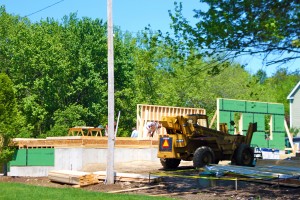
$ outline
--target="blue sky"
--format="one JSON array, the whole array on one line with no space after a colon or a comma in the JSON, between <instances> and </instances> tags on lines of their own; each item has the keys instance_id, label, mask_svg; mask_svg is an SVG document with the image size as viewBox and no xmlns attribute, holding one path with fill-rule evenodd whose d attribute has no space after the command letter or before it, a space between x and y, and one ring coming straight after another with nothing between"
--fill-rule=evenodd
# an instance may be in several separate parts
<instances>
[{"instance_id":1,"label":"blue sky","mask_svg":"<svg viewBox=\"0 0 300 200\"><path fill-rule=\"evenodd\" d=\"M64 15L68 15L71 13L77 13L78 18L85 17L89 17L93 19L98 18L102 19L106 22L107 18L107 0L87 0L83 1L79 0L0 0L0 5L5 5L7 13L22 16L28 16L31 21L34 22L50 17L60 21ZM122 31L128 31L134 33L144 29L149 23L153 30L160 30L164 32L170 31L169 24L170 26L171 21L168 14L168 10L174 10L174 0L112 0L113 4L113 21L114 25L120 26ZM242 64L247 64L246 68L250 73L254 73L259 69L266 70L269 76L275 72L277 67L273 66L265 67L260 59L258 58L248 56L237 59L238 62ZM205 8L204 4L199 3L199 0L182 0L183 4L183 14L189 21L194 22L193 15L194 14L193 9ZM300 69L300 60L282 67L288 67L292 70Z\"/></svg>"},{"instance_id":2,"label":"blue sky","mask_svg":"<svg viewBox=\"0 0 300 200\"><path fill-rule=\"evenodd\" d=\"M0 0L0 4L4 4L8 13L22 16L26 16L53 4L53 6L34 14L30 15L29 18L34 21L39 21L40 19L44 19L48 17L52 17L58 20L62 19L63 15L68 15L72 12L77 12L78 17L102 18L106 21L107 17L107 0L87 0L83 1L79 0L6 0ZM123 31L127 30L131 32L136 32L145 28L149 23L154 30L159 29L165 32L169 30L170 19L168 15L168 10L174 10L174 0L112 0L113 4L113 15L114 25L119 25ZM189 0L184 3L184 13L192 19L194 7L201 5L197 0Z\"/></svg>"}]
</instances>

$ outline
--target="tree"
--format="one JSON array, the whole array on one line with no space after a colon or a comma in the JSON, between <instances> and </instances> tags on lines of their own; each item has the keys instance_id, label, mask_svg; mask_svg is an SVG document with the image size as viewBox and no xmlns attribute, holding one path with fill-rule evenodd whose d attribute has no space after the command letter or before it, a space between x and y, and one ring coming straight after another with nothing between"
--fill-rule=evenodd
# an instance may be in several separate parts
<instances>
[{"instance_id":1,"label":"tree","mask_svg":"<svg viewBox=\"0 0 300 200\"><path fill-rule=\"evenodd\" d=\"M16 119L17 113L17 109L15 96L12 82L6 74L2 73L0 73L0 163L6 162L9 158L11 156L12 156L13 151L8 145L10 141L11 138L16 135L13 132L13 127L12 125Z\"/></svg>"},{"instance_id":2,"label":"tree","mask_svg":"<svg viewBox=\"0 0 300 200\"><path fill-rule=\"evenodd\" d=\"M181 35L186 41L186 46L194 45L198 47L200 53L207 56L214 57L221 61L231 61L238 56L247 55L258 55L262 56L267 65L277 64L280 65L300 58L300 5L298 0L243 0L239 1L231 0L199 0L208 6L208 10L196 9L194 10L197 21L195 26L189 24L188 20L181 14L182 8L182 4L175 4L175 13L170 15L173 22L172 27L174 28L176 36ZM205 7L201 3L201 8ZM271 56L278 55L275 57Z\"/></svg>"},{"instance_id":3,"label":"tree","mask_svg":"<svg viewBox=\"0 0 300 200\"><path fill-rule=\"evenodd\" d=\"M54 134L62 134L62 132L57 132L63 123L61 119L67 115L82 110L86 112L79 112L81 116L69 117L74 122L79 122L83 125L94 126L107 124L107 39L106 24L101 20L97 19L93 20L89 18L78 19L74 13L64 17L61 23L50 18L36 23L31 23L28 19L8 14L2 6L0 12L0 72L6 72L14 84L19 110L23 115L23 119L27 122L25 126L31 129L31 137L37 137ZM115 50L115 74L116 110L123 114L119 125L130 133L134 123L136 104L135 86L132 82L136 65L133 57L136 48L134 40L129 34L124 34L116 28L114 40ZM72 123L66 123L65 126L72 126Z\"/></svg>"},{"instance_id":4,"label":"tree","mask_svg":"<svg viewBox=\"0 0 300 200\"><path fill-rule=\"evenodd\" d=\"M300 79L300 73L299 71L289 72L285 69L278 69L274 75L266 80L263 84L264 88L266 89L264 94L261 94L261 98L264 98L263 101L275 102L284 104L285 111L285 115L289 117L289 106L290 108L289 102L287 99L287 97L291 91L299 81Z\"/></svg>"}]
</instances>

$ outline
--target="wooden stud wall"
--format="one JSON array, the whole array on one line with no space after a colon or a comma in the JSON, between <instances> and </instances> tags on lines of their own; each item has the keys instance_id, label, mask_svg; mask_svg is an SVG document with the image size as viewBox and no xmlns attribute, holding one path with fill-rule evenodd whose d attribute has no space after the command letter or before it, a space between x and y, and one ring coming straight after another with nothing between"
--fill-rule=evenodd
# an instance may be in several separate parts
<instances>
[{"instance_id":1,"label":"wooden stud wall","mask_svg":"<svg viewBox=\"0 0 300 200\"><path fill-rule=\"evenodd\" d=\"M206 114L206 110L201 108L194 108L180 107L164 106L154 105L138 104L137 107L137 126L136 126L139 133L139 138L142 138L145 133L145 124L150 121L160 121L163 116L175 116L191 114ZM165 132L164 128L160 128L162 129L159 129L158 134L164 134Z\"/></svg>"}]
</instances>

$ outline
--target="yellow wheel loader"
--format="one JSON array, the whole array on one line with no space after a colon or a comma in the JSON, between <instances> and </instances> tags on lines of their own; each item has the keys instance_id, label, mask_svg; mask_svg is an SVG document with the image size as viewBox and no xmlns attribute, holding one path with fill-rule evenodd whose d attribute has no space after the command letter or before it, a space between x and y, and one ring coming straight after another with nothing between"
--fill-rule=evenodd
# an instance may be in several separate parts
<instances>
[{"instance_id":1,"label":"yellow wheel loader","mask_svg":"<svg viewBox=\"0 0 300 200\"><path fill-rule=\"evenodd\" d=\"M220 124L220 131L208 128L208 118L206 115L198 114L191 114L184 116L162 117L161 124L166 130L166 135L159 135L159 145L158 156L164 169L170 169L177 168L182 160L187 161L193 161L193 166L196 168L200 168L206 165L213 164L218 164L219 161L225 160L229 160L232 164L244 166L253 166L254 156L254 150L250 146L251 140L254 132L257 131L257 123L250 123L248 130L246 135L233 135L228 133L227 124Z\"/></svg>"}]
</instances>

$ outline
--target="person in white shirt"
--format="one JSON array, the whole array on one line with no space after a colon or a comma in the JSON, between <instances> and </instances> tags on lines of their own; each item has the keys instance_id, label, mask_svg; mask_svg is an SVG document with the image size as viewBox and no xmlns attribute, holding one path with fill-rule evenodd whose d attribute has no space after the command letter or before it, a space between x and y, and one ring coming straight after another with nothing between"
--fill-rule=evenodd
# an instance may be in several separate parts
<instances>
[{"instance_id":1,"label":"person in white shirt","mask_svg":"<svg viewBox=\"0 0 300 200\"><path fill-rule=\"evenodd\" d=\"M137 132L136 127L133 127L132 129L131 138L137 138L138 136L138 130Z\"/></svg>"},{"instance_id":2,"label":"person in white shirt","mask_svg":"<svg viewBox=\"0 0 300 200\"><path fill-rule=\"evenodd\" d=\"M146 128L148 132L148 137L153 137L155 132L161 127L159 123L154 121L152 122L148 122L147 121Z\"/></svg>"}]
</instances>

